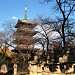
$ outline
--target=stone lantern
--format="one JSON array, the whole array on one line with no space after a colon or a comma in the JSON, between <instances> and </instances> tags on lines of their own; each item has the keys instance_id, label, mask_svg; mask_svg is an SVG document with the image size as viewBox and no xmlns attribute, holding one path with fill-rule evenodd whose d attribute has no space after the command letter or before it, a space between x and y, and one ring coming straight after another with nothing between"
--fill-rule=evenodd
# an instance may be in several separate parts
<instances>
[{"instance_id":1,"label":"stone lantern","mask_svg":"<svg viewBox=\"0 0 75 75\"><path fill-rule=\"evenodd\" d=\"M14 64L13 69L14 67L14 74L12 75L17 75L17 68L18 68L17 64Z\"/></svg>"}]
</instances>

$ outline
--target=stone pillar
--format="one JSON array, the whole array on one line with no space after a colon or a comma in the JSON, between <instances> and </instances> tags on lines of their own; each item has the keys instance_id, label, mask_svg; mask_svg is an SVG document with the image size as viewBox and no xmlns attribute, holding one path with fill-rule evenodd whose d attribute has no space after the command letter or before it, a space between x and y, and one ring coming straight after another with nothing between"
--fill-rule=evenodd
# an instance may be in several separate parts
<instances>
[{"instance_id":1,"label":"stone pillar","mask_svg":"<svg viewBox=\"0 0 75 75\"><path fill-rule=\"evenodd\" d=\"M18 68L17 64L14 64L13 69L14 67L14 74L12 75L17 75L17 68Z\"/></svg>"},{"instance_id":2,"label":"stone pillar","mask_svg":"<svg viewBox=\"0 0 75 75\"><path fill-rule=\"evenodd\" d=\"M33 63L37 63L38 56L34 56L34 60Z\"/></svg>"},{"instance_id":3,"label":"stone pillar","mask_svg":"<svg viewBox=\"0 0 75 75\"><path fill-rule=\"evenodd\" d=\"M41 65L38 65L37 75L42 75L42 70Z\"/></svg>"},{"instance_id":4,"label":"stone pillar","mask_svg":"<svg viewBox=\"0 0 75 75\"><path fill-rule=\"evenodd\" d=\"M37 65L32 65L30 63L28 68L30 72L29 75L37 75Z\"/></svg>"},{"instance_id":5,"label":"stone pillar","mask_svg":"<svg viewBox=\"0 0 75 75\"><path fill-rule=\"evenodd\" d=\"M3 74L7 73L7 68L6 64L3 64L1 67L1 73L5 73Z\"/></svg>"}]
</instances>

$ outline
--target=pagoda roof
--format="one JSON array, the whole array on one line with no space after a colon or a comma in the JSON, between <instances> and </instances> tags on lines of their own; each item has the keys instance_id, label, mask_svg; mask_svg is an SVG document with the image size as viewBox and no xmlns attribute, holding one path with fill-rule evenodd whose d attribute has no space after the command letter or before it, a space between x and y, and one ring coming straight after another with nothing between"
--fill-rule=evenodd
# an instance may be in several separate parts
<instances>
[{"instance_id":1,"label":"pagoda roof","mask_svg":"<svg viewBox=\"0 0 75 75\"><path fill-rule=\"evenodd\" d=\"M34 25L38 24L36 22L32 22L27 19L25 19L21 20L21 21L28 24L36 24Z\"/></svg>"},{"instance_id":2,"label":"pagoda roof","mask_svg":"<svg viewBox=\"0 0 75 75\"><path fill-rule=\"evenodd\" d=\"M20 35L21 36L17 36L16 41L17 39L20 40L25 40L23 39L31 41L36 40L35 38L30 36Z\"/></svg>"},{"instance_id":3,"label":"pagoda roof","mask_svg":"<svg viewBox=\"0 0 75 75\"><path fill-rule=\"evenodd\" d=\"M18 21L16 25L15 26L16 29L20 24L27 25L31 25L29 26L33 27L38 24L36 22L32 22L27 19L19 20L18 18Z\"/></svg>"},{"instance_id":4,"label":"pagoda roof","mask_svg":"<svg viewBox=\"0 0 75 75\"><path fill-rule=\"evenodd\" d=\"M27 50L23 50L22 48L19 52L19 49L16 49L12 50L12 52L18 53L22 52L20 53L27 53Z\"/></svg>"}]
</instances>

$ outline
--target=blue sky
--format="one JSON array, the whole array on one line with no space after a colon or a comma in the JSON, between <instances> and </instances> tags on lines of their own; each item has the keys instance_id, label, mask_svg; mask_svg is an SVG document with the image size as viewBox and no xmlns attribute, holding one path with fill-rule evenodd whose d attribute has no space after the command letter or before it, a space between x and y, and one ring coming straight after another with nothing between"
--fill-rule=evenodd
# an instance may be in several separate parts
<instances>
[{"instance_id":1,"label":"blue sky","mask_svg":"<svg viewBox=\"0 0 75 75\"><path fill-rule=\"evenodd\" d=\"M47 4L42 4L38 2L42 0L1 0L0 3L0 25L5 21L11 20L12 18L15 19L15 18L22 19L24 18L24 9L27 4L27 16L29 20L33 19L34 18L38 16L36 15L41 15L48 16L49 15L50 17L50 14L52 10L51 11L51 6Z\"/></svg>"}]
</instances>

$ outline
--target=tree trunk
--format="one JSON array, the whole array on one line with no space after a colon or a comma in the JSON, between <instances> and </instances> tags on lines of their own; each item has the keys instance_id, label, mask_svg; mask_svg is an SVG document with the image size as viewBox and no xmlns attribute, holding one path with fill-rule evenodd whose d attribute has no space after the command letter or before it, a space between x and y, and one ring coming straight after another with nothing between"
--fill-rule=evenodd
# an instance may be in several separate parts
<instances>
[{"instance_id":1,"label":"tree trunk","mask_svg":"<svg viewBox=\"0 0 75 75\"><path fill-rule=\"evenodd\" d=\"M49 48L49 40L47 36L47 53L49 50L48 46Z\"/></svg>"},{"instance_id":2,"label":"tree trunk","mask_svg":"<svg viewBox=\"0 0 75 75\"><path fill-rule=\"evenodd\" d=\"M65 47L66 42L65 37L64 26L66 21L64 21L62 25L62 34L63 46Z\"/></svg>"}]
</instances>

